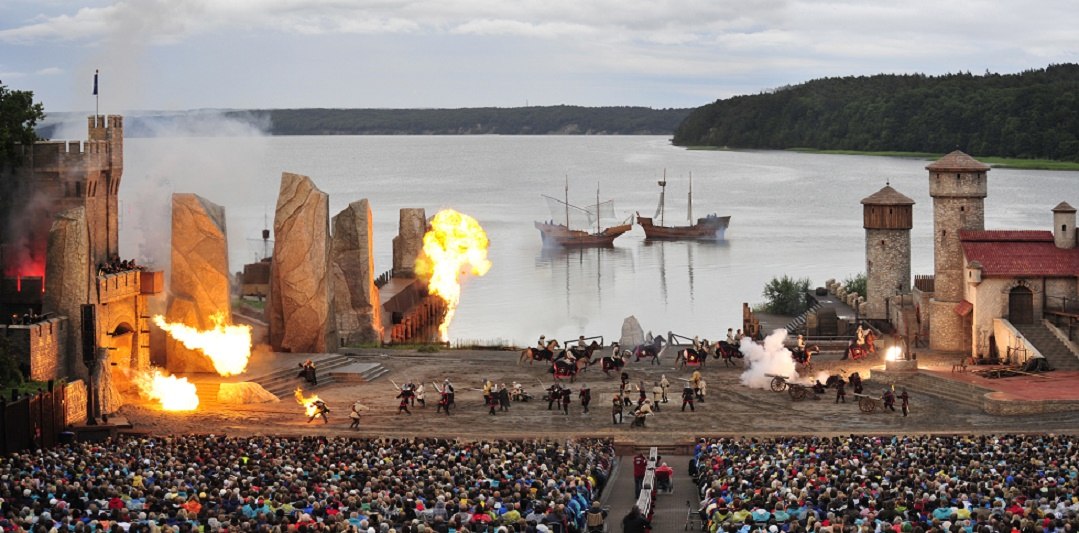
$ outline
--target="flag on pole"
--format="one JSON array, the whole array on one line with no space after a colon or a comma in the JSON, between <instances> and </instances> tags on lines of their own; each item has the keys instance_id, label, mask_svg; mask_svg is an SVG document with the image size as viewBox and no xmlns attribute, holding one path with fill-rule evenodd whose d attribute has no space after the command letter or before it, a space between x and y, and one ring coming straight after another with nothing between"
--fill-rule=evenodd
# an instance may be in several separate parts
<instances>
[{"instance_id":1,"label":"flag on pole","mask_svg":"<svg viewBox=\"0 0 1079 533\"><path fill-rule=\"evenodd\" d=\"M98 70L95 70L94 79L93 89L93 93L92 94L96 96L98 95Z\"/></svg>"}]
</instances>

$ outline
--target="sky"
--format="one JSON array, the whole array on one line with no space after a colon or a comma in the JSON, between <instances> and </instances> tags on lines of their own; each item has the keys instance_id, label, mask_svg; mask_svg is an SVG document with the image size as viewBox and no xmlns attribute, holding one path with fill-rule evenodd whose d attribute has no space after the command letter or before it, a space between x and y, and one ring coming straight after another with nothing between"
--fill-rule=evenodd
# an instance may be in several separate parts
<instances>
[{"instance_id":1,"label":"sky","mask_svg":"<svg viewBox=\"0 0 1079 533\"><path fill-rule=\"evenodd\" d=\"M100 107L104 111L264 108L445 108L540 105L694 107L731 96L757 93L818 78L886 73L1011 73L1079 60L1079 11L1072 0L969 0L958 2L919 0L753 0L0 0L0 82L12 89L31 90L48 111L93 111L93 72L100 70Z\"/></svg>"}]
</instances>

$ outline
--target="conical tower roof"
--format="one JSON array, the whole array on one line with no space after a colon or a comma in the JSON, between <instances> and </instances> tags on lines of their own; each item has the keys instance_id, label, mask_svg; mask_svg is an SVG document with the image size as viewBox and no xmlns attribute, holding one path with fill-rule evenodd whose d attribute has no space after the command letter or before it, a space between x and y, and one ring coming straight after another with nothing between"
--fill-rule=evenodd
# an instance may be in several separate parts
<instances>
[{"instance_id":1,"label":"conical tower roof","mask_svg":"<svg viewBox=\"0 0 1079 533\"><path fill-rule=\"evenodd\" d=\"M928 171L989 171L991 167L975 159L962 151L956 150L944 156L938 160L925 167Z\"/></svg>"},{"instance_id":2,"label":"conical tower roof","mask_svg":"<svg viewBox=\"0 0 1079 533\"><path fill-rule=\"evenodd\" d=\"M892 188L890 185L887 185L873 194L861 200L861 204L866 205L914 205L915 201Z\"/></svg>"},{"instance_id":3,"label":"conical tower roof","mask_svg":"<svg viewBox=\"0 0 1079 533\"><path fill-rule=\"evenodd\" d=\"M1076 209L1067 203L1062 201L1062 202L1052 209L1052 212L1075 213Z\"/></svg>"}]
</instances>

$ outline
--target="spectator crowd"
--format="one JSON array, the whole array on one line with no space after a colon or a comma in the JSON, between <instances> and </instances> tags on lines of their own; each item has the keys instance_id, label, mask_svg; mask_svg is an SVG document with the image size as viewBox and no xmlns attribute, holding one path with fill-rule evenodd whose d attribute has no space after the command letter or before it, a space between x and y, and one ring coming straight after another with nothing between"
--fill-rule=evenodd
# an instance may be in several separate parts
<instances>
[{"instance_id":1,"label":"spectator crowd","mask_svg":"<svg viewBox=\"0 0 1079 533\"><path fill-rule=\"evenodd\" d=\"M607 481L615 452L611 440L466 442L438 439L377 439L203 436L124 437L101 443L77 443L44 450L11 454L0 462L0 529L7 531L355 531L367 533L474 532L570 532L583 530L585 516Z\"/></svg>"},{"instance_id":2,"label":"spectator crowd","mask_svg":"<svg viewBox=\"0 0 1079 533\"><path fill-rule=\"evenodd\" d=\"M701 494L700 514L708 532L850 532L1059 533L1079 531L1079 437L1060 435L928 436L871 437L867 436L698 440L690 468Z\"/></svg>"}]
</instances>

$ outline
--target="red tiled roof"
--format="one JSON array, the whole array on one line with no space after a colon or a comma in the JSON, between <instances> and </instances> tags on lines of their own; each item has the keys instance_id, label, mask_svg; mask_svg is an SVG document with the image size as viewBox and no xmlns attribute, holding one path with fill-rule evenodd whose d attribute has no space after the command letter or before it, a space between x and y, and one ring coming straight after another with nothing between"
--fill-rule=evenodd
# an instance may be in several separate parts
<instances>
[{"instance_id":1,"label":"red tiled roof","mask_svg":"<svg viewBox=\"0 0 1079 533\"><path fill-rule=\"evenodd\" d=\"M960 231L960 239L964 254L968 262L976 261L982 265L982 276L989 277L1043 276L1054 277L1079 276L1079 248L1063 249L1055 247L1052 233L1047 231L1003 230L993 231Z\"/></svg>"},{"instance_id":2,"label":"red tiled roof","mask_svg":"<svg viewBox=\"0 0 1079 533\"><path fill-rule=\"evenodd\" d=\"M960 316L964 316L970 313L973 308L973 304L966 300L964 300L959 303L953 308L953 312Z\"/></svg>"}]
</instances>

